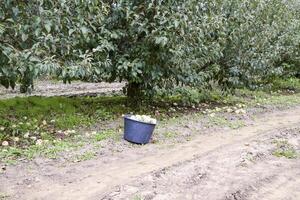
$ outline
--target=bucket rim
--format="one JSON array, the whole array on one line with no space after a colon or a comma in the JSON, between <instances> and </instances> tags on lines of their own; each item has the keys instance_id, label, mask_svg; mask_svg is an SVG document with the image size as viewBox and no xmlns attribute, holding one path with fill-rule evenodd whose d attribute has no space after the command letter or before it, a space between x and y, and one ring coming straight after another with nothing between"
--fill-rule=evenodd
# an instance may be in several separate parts
<instances>
[{"instance_id":1,"label":"bucket rim","mask_svg":"<svg viewBox=\"0 0 300 200\"><path fill-rule=\"evenodd\" d=\"M129 114L126 114L126 116L125 114L123 118L129 120L140 123L149 125L153 125L156 126L157 124L152 123L148 123L136 120L130 118L130 116L133 116Z\"/></svg>"}]
</instances>

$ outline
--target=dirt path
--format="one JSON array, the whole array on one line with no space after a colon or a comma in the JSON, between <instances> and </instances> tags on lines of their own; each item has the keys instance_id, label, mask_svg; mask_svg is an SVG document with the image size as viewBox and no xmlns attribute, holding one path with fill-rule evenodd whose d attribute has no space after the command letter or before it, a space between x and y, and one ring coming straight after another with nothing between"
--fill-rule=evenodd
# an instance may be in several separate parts
<instances>
[{"instance_id":1,"label":"dirt path","mask_svg":"<svg viewBox=\"0 0 300 200\"><path fill-rule=\"evenodd\" d=\"M31 96L69 96L90 95L95 96L115 92L119 92L125 84L123 83L92 83L78 82L74 82L71 84L63 84L62 82L44 81L38 81L35 85L35 89L30 95L26 94L20 94L18 86L15 90L9 89L5 89L4 87L0 87L0 99L4 99L16 97Z\"/></svg>"},{"instance_id":2,"label":"dirt path","mask_svg":"<svg viewBox=\"0 0 300 200\"><path fill-rule=\"evenodd\" d=\"M238 165L245 163L238 161L245 147L253 147L252 143L266 140L263 146L263 152L269 152L272 145L270 141L283 129L294 127L300 127L300 106L291 110L277 111L264 115L257 119L255 124L239 129L212 133L208 135L201 135L190 141L169 148L153 149L155 153L151 153L141 156L139 152L146 148L154 148L149 145L136 150L134 155L128 151L128 157L116 158L104 163L100 160L93 160L90 165L66 166L52 166L52 172L57 172L53 175L40 174L38 169L25 168L23 172L13 171L8 174L22 174L22 178L30 176L37 181L29 184L28 187L9 179L9 175L0 178L1 183L7 183L1 186L0 191L8 195L13 199L132 199L140 193L150 199L201 199L202 195L207 195L208 199L242 199L246 196L253 199L272 199L272 192L284 185L287 191L294 191L299 182L300 176L299 167L299 159L287 160L267 159L249 168L242 170L236 170ZM294 129L291 139L299 146L299 130ZM257 183L260 187L251 187ZM294 192L288 195L299 195ZM297 199L292 196L286 199ZM189 183L181 187L185 181ZM270 182L269 187L264 184ZM191 196L182 196L184 193ZM68 181L72 175L72 181ZM208 180L202 178L208 176ZM162 174L167 173L166 177ZM253 190L257 191L251 194ZM279 196L284 194L280 192Z\"/></svg>"},{"instance_id":3,"label":"dirt path","mask_svg":"<svg viewBox=\"0 0 300 200\"><path fill-rule=\"evenodd\" d=\"M205 154L200 154L195 158L154 172L141 177L130 183L119 187L103 199L132 199L140 197L147 199L163 200L172 199L195 199L216 200L220 199L233 200L277 200L281 200L285 199L296 200L300 199L300 159L294 159L278 158L272 155L274 140L281 138L291 142L296 140L298 151L300 146L300 128L293 129L273 130L267 132L252 139L248 140L247 144L239 142L225 146Z\"/></svg>"}]
</instances>

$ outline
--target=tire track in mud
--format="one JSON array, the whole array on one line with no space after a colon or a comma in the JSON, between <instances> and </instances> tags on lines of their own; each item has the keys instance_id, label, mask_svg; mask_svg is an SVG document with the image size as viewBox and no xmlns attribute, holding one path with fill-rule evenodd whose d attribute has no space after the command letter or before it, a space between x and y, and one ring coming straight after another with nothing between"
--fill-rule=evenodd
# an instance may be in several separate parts
<instances>
[{"instance_id":1,"label":"tire track in mud","mask_svg":"<svg viewBox=\"0 0 300 200\"><path fill-rule=\"evenodd\" d=\"M299 142L296 145L299 151L300 147L300 126L294 126L299 128L283 130L273 130L254 138L245 144L237 143L230 146L228 145L204 155L199 156L191 160L151 173L132 182L119 187L118 189L102 198L106 200L133 199L136 197L143 197L143 199L152 199L159 200L168 199L223 200L271 200L282 199L296 200L300 199L300 192L298 188L300 187L300 159L294 159L278 158L272 155L274 148L273 140L282 139L289 141L295 139ZM244 153L246 152L250 153L247 157ZM244 162L244 158L248 159L247 163Z\"/></svg>"},{"instance_id":2,"label":"tire track in mud","mask_svg":"<svg viewBox=\"0 0 300 200\"><path fill-rule=\"evenodd\" d=\"M263 179L258 181L255 185L249 185L245 187L240 189L226 197L225 200L262 200L260 199L267 200L285 200L283 199L292 200L296 200L300 199L300 192L299 190L300 184L299 161L298 164L293 164L293 166L289 168L280 167L280 170L276 171L275 174L269 176Z\"/></svg>"},{"instance_id":3,"label":"tire track in mud","mask_svg":"<svg viewBox=\"0 0 300 200\"><path fill-rule=\"evenodd\" d=\"M297 157L293 159L289 159L284 157L279 158L271 154L279 147L266 149L265 152L270 153L262 160L255 164L262 167L260 170L262 173L258 177L257 181L253 184L246 182L237 190L225 198L225 200L262 200L260 199L269 200L296 200L300 199L300 156L300 125L297 125L295 129L287 129L276 134L279 131L275 131L275 136L271 133L268 138L260 141L264 143L274 147L274 141L286 141L293 146L296 152ZM255 165L253 171L257 170ZM255 178L252 179L256 180Z\"/></svg>"}]
</instances>

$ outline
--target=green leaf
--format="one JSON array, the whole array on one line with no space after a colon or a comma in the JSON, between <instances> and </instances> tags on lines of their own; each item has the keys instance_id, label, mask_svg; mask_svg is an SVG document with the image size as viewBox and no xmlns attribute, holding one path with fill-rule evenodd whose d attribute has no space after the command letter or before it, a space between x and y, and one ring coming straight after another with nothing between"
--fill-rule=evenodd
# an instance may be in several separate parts
<instances>
[{"instance_id":1,"label":"green leaf","mask_svg":"<svg viewBox=\"0 0 300 200\"><path fill-rule=\"evenodd\" d=\"M82 26L80 29L83 35L87 35L89 33L89 29L85 26Z\"/></svg>"},{"instance_id":2,"label":"green leaf","mask_svg":"<svg viewBox=\"0 0 300 200\"><path fill-rule=\"evenodd\" d=\"M175 20L174 19L174 24L175 28L178 28L179 24L179 21Z\"/></svg>"},{"instance_id":3,"label":"green leaf","mask_svg":"<svg viewBox=\"0 0 300 200\"><path fill-rule=\"evenodd\" d=\"M74 29L69 29L68 33L70 37L75 31Z\"/></svg>"},{"instance_id":4,"label":"green leaf","mask_svg":"<svg viewBox=\"0 0 300 200\"><path fill-rule=\"evenodd\" d=\"M155 37L155 44L162 45L160 46L165 46L168 42L168 38L163 36L164 37Z\"/></svg>"},{"instance_id":5,"label":"green leaf","mask_svg":"<svg viewBox=\"0 0 300 200\"><path fill-rule=\"evenodd\" d=\"M23 42L24 42L28 39L28 35L23 33L21 36Z\"/></svg>"},{"instance_id":6,"label":"green leaf","mask_svg":"<svg viewBox=\"0 0 300 200\"><path fill-rule=\"evenodd\" d=\"M52 32L51 31L51 27L53 25L49 22L45 24L45 28L48 33Z\"/></svg>"}]
</instances>

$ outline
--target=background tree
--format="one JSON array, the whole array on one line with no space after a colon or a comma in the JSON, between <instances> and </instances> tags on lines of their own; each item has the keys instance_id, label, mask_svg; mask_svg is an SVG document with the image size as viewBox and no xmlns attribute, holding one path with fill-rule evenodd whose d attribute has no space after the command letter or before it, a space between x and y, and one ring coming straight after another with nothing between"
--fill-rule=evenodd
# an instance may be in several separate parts
<instances>
[{"instance_id":1,"label":"background tree","mask_svg":"<svg viewBox=\"0 0 300 200\"><path fill-rule=\"evenodd\" d=\"M169 89L177 85L185 85L200 88L209 88L213 84L218 83L223 89L233 89L239 87L246 87L255 88L262 83L270 82L277 76L285 76L299 73L299 33L300 27L299 16L299 9L293 1L277 0L272 1L264 0L216 0L208 1L200 0L174 1L152 0L114 0L107 1L93 0L86 1L80 0L59 0L55 1L45 0L20 1L4 0L0 4L0 83L6 87L15 87L16 82L20 82L22 93L32 88L34 79L44 74L51 74L61 78L66 82L70 82L74 79L97 82L102 81L126 81L127 85L124 90L129 97L152 97L158 89Z\"/></svg>"}]
</instances>

